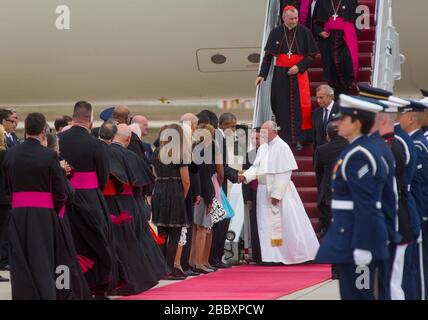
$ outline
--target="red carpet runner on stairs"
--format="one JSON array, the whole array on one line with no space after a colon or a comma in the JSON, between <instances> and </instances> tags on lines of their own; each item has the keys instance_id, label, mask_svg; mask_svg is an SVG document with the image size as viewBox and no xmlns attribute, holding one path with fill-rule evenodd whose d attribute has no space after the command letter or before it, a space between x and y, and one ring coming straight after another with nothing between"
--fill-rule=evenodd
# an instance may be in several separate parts
<instances>
[{"instance_id":1,"label":"red carpet runner on stairs","mask_svg":"<svg viewBox=\"0 0 428 320\"><path fill-rule=\"evenodd\" d=\"M271 300L276 299L314 285L321 283L330 278L331 273L331 269L330 265L305 264L306 265L282 266L276 266L272 267L243 265L229 269L225 269L206 275L199 276L177 283L170 284L166 286L152 289L148 291L138 295L123 297L122 300Z\"/></svg>"}]
</instances>

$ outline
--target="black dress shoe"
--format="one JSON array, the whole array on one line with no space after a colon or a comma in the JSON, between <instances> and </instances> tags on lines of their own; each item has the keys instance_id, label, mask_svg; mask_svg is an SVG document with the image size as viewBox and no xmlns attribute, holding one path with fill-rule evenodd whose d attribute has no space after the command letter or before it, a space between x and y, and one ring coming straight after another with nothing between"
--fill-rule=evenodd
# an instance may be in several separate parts
<instances>
[{"instance_id":1,"label":"black dress shoe","mask_svg":"<svg viewBox=\"0 0 428 320\"><path fill-rule=\"evenodd\" d=\"M226 268L230 268L233 266L220 262L222 263L220 263L213 265L215 268L223 269Z\"/></svg>"},{"instance_id":2,"label":"black dress shoe","mask_svg":"<svg viewBox=\"0 0 428 320\"><path fill-rule=\"evenodd\" d=\"M10 271L10 265L8 264L6 265L5 265L1 267L0 266L0 271Z\"/></svg>"},{"instance_id":3,"label":"black dress shoe","mask_svg":"<svg viewBox=\"0 0 428 320\"><path fill-rule=\"evenodd\" d=\"M174 268L173 272L172 273L174 276L187 277L187 273L186 275L182 270L178 268Z\"/></svg>"},{"instance_id":4,"label":"black dress shoe","mask_svg":"<svg viewBox=\"0 0 428 320\"><path fill-rule=\"evenodd\" d=\"M207 269L207 270L199 268L193 268L192 271L193 271L200 274L208 274L214 271L211 271L213 270Z\"/></svg>"},{"instance_id":5,"label":"black dress shoe","mask_svg":"<svg viewBox=\"0 0 428 320\"><path fill-rule=\"evenodd\" d=\"M188 276L198 276L201 274L199 273L194 272L190 269L183 272Z\"/></svg>"},{"instance_id":6,"label":"black dress shoe","mask_svg":"<svg viewBox=\"0 0 428 320\"><path fill-rule=\"evenodd\" d=\"M9 282L9 279L6 278L0 275L0 282Z\"/></svg>"},{"instance_id":7,"label":"black dress shoe","mask_svg":"<svg viewBox=\"0 0 428 320\"><path fill-rule=\"evenodd\" d=\"M170 274L162 279L163 280L184 280L188 277L186 276L182 276L173 274L172 272L171 274Z\"/></svg>"}]
</instances>

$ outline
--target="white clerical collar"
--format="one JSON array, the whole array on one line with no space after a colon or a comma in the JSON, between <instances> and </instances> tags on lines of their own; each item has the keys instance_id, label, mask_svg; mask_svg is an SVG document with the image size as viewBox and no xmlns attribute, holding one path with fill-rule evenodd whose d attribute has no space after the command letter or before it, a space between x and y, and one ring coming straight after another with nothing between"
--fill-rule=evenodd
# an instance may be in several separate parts
<instances>
[{"instance_id":1,"label":"white clerical collar","mask_svg":"<svg viewBox=\"0 0 428 320\"><path fill-rule=\"evenodd\" d=\"M358 135L358 136L351 140L350 143L351 144L356 141L356 140L362 136L363 135Z\"/></svg>"}]
</instances>

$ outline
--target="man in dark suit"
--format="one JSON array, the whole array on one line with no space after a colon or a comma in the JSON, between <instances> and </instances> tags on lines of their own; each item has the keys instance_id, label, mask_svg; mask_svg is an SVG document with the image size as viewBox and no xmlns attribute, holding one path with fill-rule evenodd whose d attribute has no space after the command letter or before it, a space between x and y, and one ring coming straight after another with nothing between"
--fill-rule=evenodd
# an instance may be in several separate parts
<instances>
[{"instance_id":1,"label":"man in dark suit","mask_svg":"<svg viewBox=\"0 0 428 320\"><path fill-rule=\"evenodd\" d=\"M330 86L326 85L322 85L317 88L316 96L319 107L314 111L312 115L313 133L313 147L315 152L317 147L327 142L326 133L327 125L330 120L337 114L339 108L338 104L334 102L334 90Z\"/></svg>"},{"instance_id":2,"label":"man in dark suit","mask_svg":"<svg viewBox=\"0 0 428 320\"><path fill-rule=\"evenodd\" d=\"M148 135L149 131L148 119L144 116L140 115L137 115L132 118L131 123L132 124L138 124L140 128L141 132L141 142L145 150L145 153L148 159L152 159L151 158L153 151L150 143L143 141L143 138Z\"/></svg>"},{"instance_id":3,"label":"man in dark suit","mask_svg":"<svg viewBox=\"0 0 428 320\"><path fill-rule=\"evenodd\" d=\"M260 241L259 241L257 221L257 191L258 183L256 179L252 183L248 184L242 184L242 190L243 198L246 208L249 210L251 242L252 261L258 263L262 263L261 254ZM257 151L260 145L260 127L252 129L252 134L253 144L254 148L246 153L246 161L243 165L243 170L249 169L254 162L257 154Z\"/></svg>"},{"instance_id":4,"label":"man in dark suit","mask_svg":"<svg viewBox=\"0 0 428 320\"><path fill-rule=\"evenodd\" d=\"M328 123L327 130L328 142L320 146L315 150L314 159L314 168L316 173L318 194L318 207L320 211L319 221L320 237L324 236L330 224L331 218L331 197L332 199L331 182L334 166L337 158L343 150L348 145L348 141L342 137L338 135L337 128L333 121Z\"/></svg>"},{"instance_id":5,"label":"man in dark suit","mask_svg":"<svg viewBox=\"0 0 428 320\"><path fill-rule=\"evenodd\" d=\"M3 126L5 131L5 138L4 136L7 146L7 148L11 148L21 143L15 133L15 130L17 126L17 117L16 112L12 111L8 109L1 109L0 112L0 122Z\"/></svg>"},{"instance_id":6,"label":"man in dark suit","mask_svg":"<svg viewBox=\"0 0 428 320\"><path fill-rule=\"evenodd\" d=\"M227 151L225 130L229 133L236 130L237 119L236 116L230 113L225 113L218 119L216 115L210 110L204 110L197 114L197 116L200 120L206 118L211 125L216 129L216 140L220 148L220 152L222 152L222 156L224 171L224 181L222 185L222 189L227 197L227 182L228 180L234 183L238 183L238 170L234 169L227 164ZM228 231L230 222L230 217L214 224L212 231L212 243L209 261L210 265L219 268L228 268L230 266L222 262L222 257L224 253L224 246L226 239L226 235Z\"/></svg>"}]
</instances>

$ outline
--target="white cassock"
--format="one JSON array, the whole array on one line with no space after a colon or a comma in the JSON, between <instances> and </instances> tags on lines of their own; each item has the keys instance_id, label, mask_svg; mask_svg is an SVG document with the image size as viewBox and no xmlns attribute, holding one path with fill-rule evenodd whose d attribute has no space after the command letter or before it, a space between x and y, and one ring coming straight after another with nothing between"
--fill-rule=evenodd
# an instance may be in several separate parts
<instances>
[{"instance_id":1,"label":"white cassock","mask_svg":"<svg viewBox=\"0 0 428 320\"><path fill-rule=\"evenodd\" d=\"M269 143L265 143L259 147L254 164L244 174L247 184L258 178L257 201L257 222L261 249L262 261L267 262L281 262L287 264L294 264L306 262L314 259L319 247L318 240L296 189L291 179L292 171L297 169L296 161L287 143L277 136ZM271 201L272 197L279 200L278 205L274 207Z\"/></svg>"}]
</instances>

